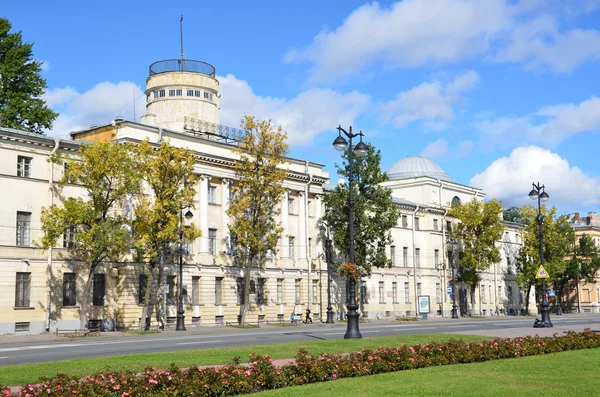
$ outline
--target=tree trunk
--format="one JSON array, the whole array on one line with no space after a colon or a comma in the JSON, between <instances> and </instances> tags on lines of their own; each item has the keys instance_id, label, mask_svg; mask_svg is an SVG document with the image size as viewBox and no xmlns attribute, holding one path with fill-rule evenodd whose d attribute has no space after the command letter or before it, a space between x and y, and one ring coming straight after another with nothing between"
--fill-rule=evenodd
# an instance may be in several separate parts
<instances>
[{"instance_id":1,"label":"tree trunk","mask_svg":"<svg viewBox=\"0 0 600 397\"><path fill-rule=\"evenodd\" d=\"M154 261L150 263L150 272L145 294L145 303L143 307L139 325L140 330L148 330L150 326L152 315L156 308L156 312L158 316L158 310L157 305L159 300L158 291L163 284L164 272L164 252L160 256L157 271L157 265Z\"/></svg>"},{"instance_id":2,"label":"tree trunk","mask_svg":"<svg viewBox=\"0 0 600 397\"><path fill-rule=\"evenodd\" d=\"M87 311L90 293L93 281L93 276L95 272L95 265L91 266L88 274L88 278L84 284L84 288L81 295L80 304L80 324L79 329L85 329L87 325Z\"/></svg>"},{"instance_id":3,"label":"tree trunk","mask_svg":"<svg viewBox=\"0 0 600 397\"><path fill-rule=\"evenodd\" d=\"M576 281L576 288L577 306L577 312L580 313L581 313L580 295L579 292L579 279L577 276Z\"/></svg>"},{"instance_id":4,"label":"tree trunk","mask_svg":"<svg viewBox=\"0 0 600 397\"><path fill-rule=\"evenodd\" d=\"M531 283L527 283L526 291L525 310L525 314L528 315L529 313L529 301L532 285Z\"/></svg>"},{"instance_id":5,"label":"tree trunk","mask_svg":"<svg viewBox=\"0 0 600 397\"><path fill-rule=\"evenodd\" d=\"M253 260L250 260L249 264L246 268L244 277L243 298L243 303L240 307L241 315L240 325L244 325L246 321L246 317L248 309L250 305L250 290L251 272L252 268Z\"/></svg>"}]
</instances>

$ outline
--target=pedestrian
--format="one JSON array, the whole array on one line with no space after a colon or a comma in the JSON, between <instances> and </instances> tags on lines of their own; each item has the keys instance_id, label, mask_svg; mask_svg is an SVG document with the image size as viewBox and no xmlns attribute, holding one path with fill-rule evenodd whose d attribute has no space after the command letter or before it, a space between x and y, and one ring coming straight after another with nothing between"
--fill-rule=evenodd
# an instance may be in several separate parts
<instances>
[{"instance_id":1,"label":"pedestrian","mask_svg":"<svg viewBox=\"0 0 600 397\"><path fill-rule=\"evenodd\" d=\"M290 320L293 325L295 319L295 315L294 311L293 311L290 316Z\"/></svg>"},{"instance_id":2,"label":"pedestrian","mask_svg":"<svg viewBox=\"0 0 600 397\"><path fill-rule=\"evenodd\" d=\"M311 312L310 308L307 307L306 312L306 317L305 322L307 325L310 321L311 325L313 323L311 318L310 316Z\"/></svg>"}]
</instances>

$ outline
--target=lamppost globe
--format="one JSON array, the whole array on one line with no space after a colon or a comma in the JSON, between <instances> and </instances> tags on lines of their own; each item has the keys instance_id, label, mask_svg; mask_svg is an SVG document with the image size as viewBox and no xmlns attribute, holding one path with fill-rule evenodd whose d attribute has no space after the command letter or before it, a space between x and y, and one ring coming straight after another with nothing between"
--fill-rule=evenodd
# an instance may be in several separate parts
<instances>
[{"instance_id":1,"label":"lamppost globe","mask_svg":"<svg viewBox=\"0 0 600 397\"><path fill-rule=\"evenodd\" d=\"M189 219L193 218L193 213L189 210L185 213L184 217L188 220L191 220Z\"/></svg>"},{"instance_id":2,"label":"lamppost globe","mask_svg":"<svg viewBox=\"0 0 600 397\"><path fill-rule=\"evenodd\" d=\"M340 132L340 135L334 140L333 144L334 148L338 151L343 151L347 148L348 144L348 143L345 138L342 137Z\"/></svg>"},{"instance_id":3,"label":"lamppost globe","mask_svg":"<svg viewBox=\"0 0 600 397\"><path fill-rule=\"evenodd\" d=\"M549 199L549 195L544 191L540 194L540 197L539 195L541 201L545 202Z\"/></svg>"},{"instance_id":4,"label":"lamppost globe","mask_svg":"<svg viewBox=\"0 0 600 397\"><path fill-rule=\"evenodd\" d=\"M355 147L354 149L354 153L359 157L365 157L368 153L368 148L366 144L361 140Z\"/></svg>"},{"instance_id":5,"label":"lamppost globe","mask_svg":"<svg viewBox=\"0 0 600 397\"><path fill-rule=\"evenodd\" d=\"M532 189L528 196L529 196L530 199L534 200L538 199L539 195L538 191L534 189Z\"/></svg>"}]
</instances>

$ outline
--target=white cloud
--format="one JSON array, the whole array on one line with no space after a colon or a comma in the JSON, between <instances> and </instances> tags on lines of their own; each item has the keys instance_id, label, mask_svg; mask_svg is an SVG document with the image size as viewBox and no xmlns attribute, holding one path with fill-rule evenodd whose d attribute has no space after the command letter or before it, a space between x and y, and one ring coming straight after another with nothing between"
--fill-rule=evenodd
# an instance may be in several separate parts
<instances>
[{"instance_id":1,"label":"white cloud","mask_svg":"<svg viewBox=\"0 0 600 397\"><path fill-rule=\"evenodd\" d=\"M234 75L230 74L224 77L218 77L222 94L220 119L222 124L238 127L241 119L245 115L252 115L262 119L271 119L276 125L281 125L288 134L288 142L293 145L303 145L310 144L315 136L324 131L332 131L338 124L349 125L363 112L370 102L369 96L355 91L347 93L341 93L328 89L313 88L302 92L292 99L265 97L255 94L252 89L246 81L237 79Z\"/></svg>"},{"instance_id":2,"label":"white cloud","mask_svg":"<svg viewBox=\"0 0 600 397\"><path fill-rule=\"evenodd\" d=\"M420 155L427 158L432 159L437 158L447 153L448 147L448 142L444 139L439 139L435 141L428 144L421 153Z\"/></svg>"},{"instance_id":3,"label":"white cloud","mask_svg":"<svg viewBox=\"0 0 600 397\"><path fill-rule=\"evenodd\" d=\"M522 205L531 202L527 196L533 182L544 184L550 197L549 205L555 205L575 209L582 206L591 206L600 205L600 178L586 174L576 166L571 166L567 160L549 150L534 146L528 146L515 148L509 157L503 157L496 160L483 172L474 176L470 181L470 185L482 188L487 194L488 198L501 200L505 206Z\"/></svg>"},{"instance_id":4,"label":"white cloud","mask_svg":"<svg viewBox=\"0 0 600 397\"><path fill-rule=\"evenodd\" d=\"M409 123L421 120L435 123L430 125L436 126L436 122L453 120L454 116L454 112L452 106L465 101L460 95L464 92L474 88L480 81L479 75L473 71L469 71L461 75L457 76L451 81L444 85L439 81L435 81L423 83L407 91L400 92L395 99L387 103L382 107L386 118L393 118L394 126L401 127Z\"/></svg>"},{"instance_id":5,"label":"white cloud","mask_svg":"<svg viewBox=\"0 0 600 397\"><path fill-rule=\"evenodd\" d=\"M508 0L403 0L388 6L382 6L376 2L366 4L352 11L340 25L333 29L327 28L318 33L306 48L290 50L283 58L285 62L307 62L311 65L310 74L311 81L325 81L359 73L374 65L382 64L385 68L404 67L414 67L451 63L478 56L498 61L519 63L528 68L548 67L557 72L568 72L585 62L598 60L600 55L600 32L592 29L561 29L561 20L594 11L598 8L598 0L581 1L523 0L519 2Z\"/></svg>"},{"instance_id":6,"label":"white cloud","mask_svg":"<svg viewBox=\"0 0 600 397\"><path fill-rule=\"evenodd\" d=\"M525 142L542 142L554 145L574 134L593 131L600 131L600 98L592 97L578 104L562 104L545 107L529 115L520 117L506 117L489 120L476 121L475 126L489 138L495 141L509 141L515 139Z\"/></svg>"},{"instance_id":7,"label":"white cloud","mask_svg":"<svg viewBox=\"0 0 600 397\"><path fill-rule=\"evenodd\" d=\"M50 69L50 65L48 61L41 61L41 72L43 73L47 73Z\"/></svg>"},{"instance_id":8,"label":"white cloud","mask_svg":"<svg viewBox=\"0 0 600 397\"><path fill-rule=\"evenodd\" d=\"M67 137L70 132L88 128L94 124L107 124L117 116L122 116L127 120L133 120L133 110L135 105L137 121L145 111L145 96L140 87L131 82L122 82L116 83L104 82L98 84L84 93L80 93L71 87L57 88L49 90L43 95L46 101L55 111L59 112L59 117L55 120L52 130L48 131L48 135L53 136Z\"/></svg>"}]
</instances>

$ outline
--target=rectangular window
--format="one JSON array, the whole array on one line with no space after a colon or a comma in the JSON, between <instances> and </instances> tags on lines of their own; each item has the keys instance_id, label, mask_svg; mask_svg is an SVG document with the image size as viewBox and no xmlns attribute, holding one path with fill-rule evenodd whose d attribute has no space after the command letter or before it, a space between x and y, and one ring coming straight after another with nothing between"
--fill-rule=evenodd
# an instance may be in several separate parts
<instances>
[{"instance_id":1,"label":"rectangular window","mask_svg":"<svg viewBox=\"0 0 600 397\"><path fill-rule=\"evenodd\" d=\"M452 267L454 262L453 259L453 252L452 250L448 250L447 252L448 262L449 266Z\"/></svg>"},{"instance_id":2,"label":"rectangular window","mask_svg":"<svg viewBox=\"0 0 600 397\"><path fill-rule=\"evenodd\" d=\"M396 266L395 251L396 246L391 246L390 249L391 264L392 266Z\"/></svg>"},{"instance_id":3,"label":"rectangular window","mask_svg":"<svg viewBox=\"0 0 600 397\"><path fill-rule=\"evenodd\" d=\"M170 96L175 96L175 89L171 89L168 91L169 95Z\"/></svg>"},{"instance_id":4,"label":"rectangular window","mask_svg":"<svg viewBox=\"0 0 600 397\"><path fill-rule=\"evenodd\" d=\"M438 219L434 219L433 222L433 227L434 231L438 231L439 230Z\"/></svg>"},{"instance_id":5,"label":"rectangular window","mask_svg":"<svg viewBox=\"0 0 600 397\"><path fill-rule=\"evenodd\" d=\"M420 267L420 248L415 248L415 257L416 267Z\"/></svg>"},{"instance_id":6,"label":"rectangular window","mask_svg":"<svg viewBox=\"0 0 600 397\"><path fill-rule=\"evenodd\" d=\"M289 258L293 259L295 258L294 247L294 238L295 237L291 236L289 238Z\"/></svg>"},{"instance_id":7,"label":"rectangular window","mask_svg":"<svg viewBox=\"0 0 600 397\"><path fill-rule=\"evenodd\" d=\"M520 243L520 237L519 233L516 233L515 235L515 239L516 243Z\"/></svg>"},{"instance_id":8,"label":"rectangular window","mask_svg":"<svg viewBox=\"0 0 600 397\"><path fill-rule=\"evenodd\" d=\"M182 89L176 89L176 96L182 96Z\"/></svg>"},{"instance_id":9,"label":"rectangular window","mask_svg":"<svg viewBox=\"0 0 600 397\"><path fill-rule=\"evenodd\" d=\"M20 177L29 178L31 175L31 166L32 158L23 156L18 156L17 161L18 159L17 166L17 176Z\"/></svg>"},{"instance_id":10,"label":"rectangular window","mask_svg":"<svg viewBox=\"0 0 600 397\"><path fill-rule=\"evenodd\" d=\"M486 301L485 286L483 285L481 285L481 302L484 304L488 303Z\"/></svg>"},{"instance_id":11,"label":"rectangular window","mask_svg":"<svg viewBox=\"0 0 600 397\"><path fill-rule=\"evenodd\" d=\"M234 202L235 198L235 194L234 190L230 187L228 198L229 203Z\"/></svg>"},{"instance_id":12,"label":"rectangular window","mask_svg":"<svg viewBox=\"0 0 600 397\"><path fill-rule=\"evenodd\" d=\"M187 96L194 96L194 90L190 89L187 89Z\"/></svg>"},{"instance_id":13,"label":"rectangular window","mask_svg":"<svg viewBox=\"0 0 600 397\"><path fill-rule=\"evenodd\" d=\"M105 274L94 274L93 283L93 306L104 306L105 290Z\"/></svg>"},{"instance_id":14,"label":"rectangular window","mask_svg":"<svg viewBox=\"0 0 600 397\"><path fill-rule=\"evenodd\" d=\"M267 281L263 278L258 278L258 282L257 289L256 293L257 303L263 305L267 303L265 297L265 281Z\"/></svg>"},{"instance_id":15,"label":"rectangular window","mask_svg":"<svg viewBox=\"0 0 600 397\"><path fill-rule=\"evenodd\" d=\"M191 241L187 240L184 236L182 243L182 254L185 255L192 255L193 253L193 241Z\"/></svg>"},{"instance_id":16,"label":"rectangular window","mask_svg":"<svg viewBox=\"0 0 600 397\"><path fill-rule=\"evenodd\" d=\"M165 97L165 91L163 88L162 90L158 90L154 92L154 98L161 98Z\"/></svg>"},{"instance_id":17,"label":"rectangular window","mask_svg":"<svg viewBox=\"0 0 600 397\"><path fill-rule=\"evenodd\" d=\"M74 246L74 240L75 230L76 230L75 226L71 226L64 232L63 237L63 248L73 248Z\"/></svg>"},{"instance_id":18,"label":"rectangular window","mask_svg":"<svg viewBox=\"0 0 600 397\"><path fill-rule=\"evenodd\" d=\"M446 231L450 232L451 230L452 232L452 225L451 221L446 221Z\"/></svg>"},{"instance_id":19,"label":"rectangular window","mask_svg":"<svg viewBox=\"0 0 600 397\"><path fill-rule=\"evenodd\" d=\"M222 303L222 291L223 277L216 277L215 280L215 304L217 305L221 305Z\"/></svg>"},{"instance_id":20,"label":"rectangular window","mask_svg":"<svg viewBox=\"0 0 600 397\"><path fill-rule=\"evenodd\" d=\"M205 99L209 99L209 93L205 91L204 92L204 97Z\"/></svg>"},{"instance_id":21,"label":"rectangular window","mask_svg":"<svg viewBox=\"0 0 600 397\"><path fill-rule=\"evenodd\" d=\"M194 96L197 97L201 97L201 91L199 90L195 90L194 92Z\"/></svg>"},{"instance_id":22,"label":"rectangular window","mask_svg":"<svg viewBox=\"0 0 600 397\"><path fill-rule=\"evenodd\" d=\"M238 253L238 248L237 237L234 233L230 234L230 253L231 255L236 256Z\"/></svg>"},{"instance_id":23,"label":"rectangular window","mask_svg":"<svg viewBox=\"0 0 600 397\"><path fill-rule=\"evenodd\" d=\"M292 198L288 198L288 214L295 215L296 215L295 206L295 200Z\"/></svg>"},{"instance_id":24,"label":"rectangular window","mask_svg":"<svg viewBox=\"0 0 600 397\"><path fill-rule=\"evenodd\" d=\"M170 275L168 276L167 277L167 293L166 300L168 305L174 305L175 303L175 276L171 275Z\"/></svg>"},{"instance_id":25,"label":"rectangular window","mask_svg":"<svg viewBox=\"0 0 600 397\"><path fill-rule=\"evenodd\" d=\"M405 303L410 303L410 297L409 282L405 282L404 285Z\"/></svg>"},{"instance_id":26,"label":"rectangular window","mask_svg":"<svg viewBox=\"0 0 600 397\"><path fill-rule=\"evenodd\" d=\"M214 94L213 93L209 93L209 100L212 101L213 101Z\"/></svg>"},{"instance_id":27,"label":"rectangular window","mask_svg":"<svg viewBox=\"0 0 600 397\"><path fill-rule=\"evenodd\" d=\"M408 226L407 216L406 215L402 215L402 226L403 228L407 228Z\"/></svg>"},{"instance_id":28,"label":"rectangular window","mask_svg":"<svg viewBox=\"0 0 600 397\"><path fill-rule=\"evenodd\" d=\"M488 292L489 290L489 300L491 304L493 302L492 291L492 285L489 285Z\"/></svg>"},{"instance_id":29,"label":"rectangular window","mask_svg":"<svg viewBox=\"0 0 600 397\"><path fill-rule=\"evenodd\" d=\"M236 303L239 304L244 304L244 290L243 292L244 286L244 280L241 276L236 279L236 299L237 297Z\"/></svg>"},{"instance_id":30,"label":"rectangular window","mask_svg":"<svg viewBox=\"0 0 600 397\"><path fill-rule=\"evenodd\" d=\"M63 273L63 306L76 306L76 273Z\"/></svg>"},{"instance_id":31,"label":"rectangular window","mask_svg":"<svg viewBox=\"0 0 600 397\"><path fill-rule=\"evenodd\" d=\"M309 237L308 240L308 250L309 258L312 258L312 238Z\"/></svg>"},{"instance_id":32,"label":"rectangular window","mask_svg":"<svg viewBox=\"0 0 600 397\"><path fill-rule=\"evenodd\" d=\"M439 249L435 249L434 252L434 265L437 269L439 266Z\"/></svg>"},{"instance_id":33,"label":"rectangular window","mask_svg":"<svg viewBox=\"0 0 600 397\"><path fill-rule=\"evenodd\" d=\"M384 287L384 283L385 282L381 281L379 283L379 303L383 303L385 302Z\"/></svg>"},{"instance_id":34,"label":"rectangular window","mask_svg":"<svg viewBox=\"0 0 600 397\"><path fill-rule=\"evenodd\" d=\"M417 296L421 296L421 283L417 283Z\"/></svg>"},{"instance_id":35,"label":"rectangular window","mask_svg":"<svg viewBox=\"0 0 600 397\"><path fill-rule=\"evenodd\" d=\"M436 283L436 302L437 304L441 304L442 303L441 292L441 283Z\"/></svg>"},{"instance_id":36,"label":"rectangular window","mask_svg":"<svg viewBox=\"0 0 600 397\"><path fill-rule=\"evenodd\" d=\"M208 188L208 203L211 204L217 204L217 190L216 186L212 185L209 185Z\"/></svg>"},{"instance_id":37,"label":"rectangular window","mask_svg":"<svg viewBox=\"0 0 600 397\"><path fill-rule=\"evenodd\" d=\"M312 280L312 298L313 304L317 302L318 300L318 280Z\"/></svg>"},{"instance_id":38,"label":"rectangular window","mask_svg":"<svg viewBox=\"0 0 600 397\"><path fill-rule=\"evenodd\" d=\"M313 211L313 204L312 200L308 200L307 203L307 212L308 216L314 216Z\"/></svg>"},{"instance_id":39,"label":"rectangular window","mask_svg":"<svg viewBox=\"0 0 600 397\"><path fill-rule=\"evenodd\" d=\"M420 218L416 217L414 218L415 226L415 230L420 230Z\"/></svg>"},{"instance_id":40,"label":"rectangular window","mask_svg":"<svg viewBox=\"0 0 600 397\"><path fill-rule=\"evenodd\" d=\"M366 304L368 303L367 292L366 281L361 281L360 286L360 302L364 304Z\"/></svg>"},{"instance_id":41,"label":"rectangular window","mask_svg":"<svg viewBox=\"0 0 600 397\"><path fill-rule=\"evenodd\" d=\"M31 238L30 234L31 212L17 212L16 229L16 246L30 247Z\"/></svg>"},{"instance_id":42,"label":"rectangular window","mask_svg":"<svg viewBox=\"0 0 600 397\"><path fill-rule=\"evenodd\" d=\"M513 293L512 286L508 286L507 289L507 298L509 302L512 302L513 298Z\"/></svg>"},{"instance_id":43,"label":"rectangular window","mask_svg":"<svg viewBox=\"0 0 600 397\"><path fill-rule=\"evenodd\" d=\"M279 278L278 280L277 278L277 304L283 304L283 279Z\"/></svg>"},{"instance_id":44,"label":"rectangular window","mask_svg":"<svg viewBox=\"0 0 600 397\"><path fill-rule=\"evenodd\" d=\"M498 295L498 299L501 303L504 300L502 294L502 287L500 286L497 287L498 292L497 293Z\"/></svg>"},{"instance_id":45,"label":"rectangular window","mask_svg":"<svg viewBox=\"0 0 600 397\"><path fill-rule=\"evenodd\" d=\"M190 302L194 305L199 305L200 303L200 277L198 276L192 276L192 302Z\"/></svg>"},{"instance_id":46,"label":"rectangular window","mask_svg":"<svg viewBox=\"0 0 600 397\"><path fill-rule=\"evenodd\" d=\"M408 247L403 247L403 265L404 267L408 267Z\"/></svg>"},{"instance_id":47,"label":"rectangular window","mask_svg":"<svg viewBox=\"0 0 600 397\"><path fill-rule=\"evenodd\" d=\"M139 305L143 305L145 301L145 297L147 288L148 280L148 276L145 274L140 274L138 277L138 303Z\"/></svg>"},{"instance_id":48,"label":"rectangular window","mask_svg":"<svg viewBox=\"0 0 600 397\"><path fill-rule=\"evenodd\" d=\"M15 307L30 307L30 300L31 278L31 273L18 272L16 275L15 303Z\"/></svg>"},{"instance_id":49,"label":"rectangular window","mask_svg":"<svg viewBox=\"0 0 600 397\"><path fill-rule=\"evenodd\" d=\"M295 279L295 304L301 304L301 279Z\"/></svg>"},{"instance_id":50,"label":"rectangular window","mask_svg":"<svg viewBox=\"0 0 600 397\"><path fill-rule=\"evenodd\" d=\"M209 229L208 242L209 240L209 253L213 256L217 254L217 229Z\"/></svg>"},{"instance_id":51,"label":"rectangular window","mask_svg":"<svg viewBox=\"0 0 600 397\"><path fill-rule=\"evenodd\" d=\"M397 288L397 282L392 282L392 297L393 303L398 303Z\"/></svg>"},{"instance_id":52,"label":"rectangular window","mask_svg":"<svg viewBox=\"0 0 600 397\"><path fill-rule=\"evenodd\" d=\"M71 176L69 168L69 163L65 162L63 167L63 178L66 183L71 184L75 182L73 177Z\"/></svg>"}]
</instances>

